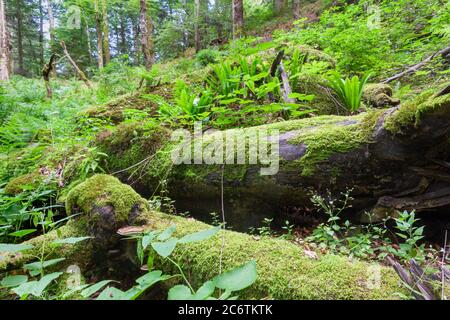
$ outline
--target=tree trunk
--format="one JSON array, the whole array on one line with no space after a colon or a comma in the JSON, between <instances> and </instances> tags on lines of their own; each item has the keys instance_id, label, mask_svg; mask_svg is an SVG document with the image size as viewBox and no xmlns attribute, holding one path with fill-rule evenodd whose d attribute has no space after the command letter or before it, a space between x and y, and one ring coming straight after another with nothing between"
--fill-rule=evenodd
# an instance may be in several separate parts
<instances>
[{"instance_id":1,"label":"tree trunk","mask_svg":"<svg viewBox=\"0 0 450 320\"><path fill-rule=\"evenodd\" d=\"M6 81L9 80L10 71L10 61L11 57L10 50L9 36L7 28L4 0L0 0L0 80Z\"/></svg>"},{"instance_id":2,"label":"tree trunk","mask_svg":"<svg viewBox=\"0 0 450 320\"><path fill-rule=\"evenodd\" d=\"M43 7L42 0L39 0L39 54L40 68L43 68L45 63L44 58L44 40L43 21Z\"/></svg>"},{"instance_id":3,"label":"tree trunk","mask_svg":"<svg viewBox=\"0 0 450 320\"><path fill-rule=\"evenodd\" d=\"M127 50L126 31L126 17L124 12L123 11L120 17L120 36L121 40L120 45L120 50L121 54L127 54Z\"/></svg>"},{"instance_id":4,"label":"tree trunk","mask_svg":"<svg viewBox=\"0 0 450 320\"><path fill-rule=\"evenodd\" d=\"M47 8L49 23L50 44L50 48L51 54L56 53L56 44L55 27L55 23L52 6L51 1L52 0L46 0ZM56 69L54 65L51 71L51 75L52 77L56 77Z\"/></svg>"},{"instance_id":5,"label":"tree trunk","mask_svg":"<svg viewBox=\"0 0 450 320\"><path fill-rule=\"evenodd\" d=\"M296 20L300 18L300 0L293 0L292 4L293 8L293 18Z\"/></svg>"},{"instance_id":6,"label":"tree trunk","mask_svg":"<svg viewBox=\"0 0 450 320\"><path fill-rule=\"evenodd\" d=\"M89 62L92 63L92 52L91 41L89 29L89 25L87 20L85 16L83 16L83 19L85 23L85 30L87 42L87 46L89 58Z\"/></svg>"},{"instance_id":7,"label":"tree trunk","mask_svg":"<svg viewBox=\"0 0 450 320\"><path fill-rule=\"evenodd\" d=\"M232 9L233 31L233 39L235 39L239 38L243 35L244 19L244 12L243 1L241 0L232 0Z\"/></svg>"},{"instance_id":8,"label":"tree trunk","mask_svg":"<svg viewBox=\"0 0 450 320\"><path fill-rule=\"evenodd\" d=\"M335 198L348 188L354 188L351 193L354 200L348 212L350 217L360 221L368 218L363 211L371 211L375 214L373 221L395 214L395 210L415 210L419 212L437 211L447 215L450 208L450 151L448 137L450 130L450 93L436 98L432 97L427 101L413 108L409 105L380 110L349 117L331 116L321 120L315 118L277 123L252 129L280 129L279 137L273 135L270 139L279 141L279 170L273 175L261 176L261 169L270 165L238 164L224 166L224 197L228 223L239 230L245 230L260 223L263 218L288 216L289 221L301 220L304 213L315 209L310 201L311 189L325 196L329 190ZM220 212L222 164L208 165L203 161L198 165L182 164L167 170L167 189L179 212L195 212L195 217L208 220L211 212ZM109 156L108 161L123 165L111 168L111 172L129 167L150 155L144 153L132 163L124 163L127 150L115 151L105 141L99 145ZM154 194L159 182L150 178L135 181L122 171L121 178L132 182L137 191L146 196ZM246 133L234 130L238 142L245 143ZM220 141L222 132L205 136L215 142ZM248 145L243 148L255 156L262 157L257 152L250 152ZM193 144L207 145L198 138ZM271 163L275 169L277 161Z\"/></svg>"},{"instance_id":9,"label":"tree trunk","mask_svg":"<svg viewBox=\"0 0 450 320\"><path fill-rule=\"evenodd\" d=\"M144 60L145 66L147 70L151 70L154 60L154 52L152 36L153 29L151 17L147 7L147 0L140 0L140 21L141 43Z\"/></svg>"},{"instance_id":10,"label":"tree trunk","mask_svg":"<svg viewBox=\"0 0 450 320\"><path fill-rule=\"evenodd\" d=\"M107 65L110 61L110 55L109 34L109 26L108 19L107 2L106 0L102 0L102 20L103 40L103 47L104 61L104 65Z\"/></svg>"},{"instance_id":11,"label":"tree trunk","mask_svg":"<svg viewBox=\"0 0 450 320\"><path fill-rule=\"evenodd\" d=\"M21 75L25 75L26 73L24 66L24 60L23 41L23 37L22 30L23 32L22 13L21 11L22 7L22 1L20 0L16 0L16 8L17 30L17 38L18 60L18 68L16 72Z\"/></svg>"},{"instance_id":12,"label":"tree trunk","mask_svg":"<svg viewBox=\"0 0 450 320\"><path fill-rule=\"evenodd\" d=\"M100 16L98 0L94 0L95 16L96 27L97 35L97 50L98 68L101 69L104 67L104 63L103 58L104 54L103 49L103 36L102 21Z\"/></svg>"},{"instance_id":13,"label":"tree trunk","mask_svg":"<svg viewBox=\"0 0 450 320\"><path fill-rule=\"evenodd\" d=\"M195 0L195 43L195 48L196 52L199 52L200 50L200 31L199 27L200 19L200 0Z\"/></svg>"}]
</instances>

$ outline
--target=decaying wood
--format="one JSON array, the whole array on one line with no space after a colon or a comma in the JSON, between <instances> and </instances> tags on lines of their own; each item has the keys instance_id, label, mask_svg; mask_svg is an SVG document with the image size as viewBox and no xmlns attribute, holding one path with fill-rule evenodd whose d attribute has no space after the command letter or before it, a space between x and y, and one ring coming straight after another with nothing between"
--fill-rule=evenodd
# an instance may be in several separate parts
<instances>
[{"instance_id":1,"label":"decaying wood","mask_svg":"<svg viewBox=\"0 0 450 320\"><path fill-rule=\"evenodd\" d=\"M84 73L78 66L74 60L73 60L68 51L64 41L61 41L60 43L63 49L65 56L69 61L75 71L79 77L85 84L88 88L92 88L92 87L89 81Z\"/></svg>"},{"instance_id":2,"label":"decaying wood","mask_svg":"<svg viewBox=\"0 0 450 320\"><path fill-rule=\"evenodd\" d=\"M407 75L415 72L426 65L429 62L438 56L444 56L450 53L450 46L447 47L434 53L419 63L412 66L402 72L399 73L389 78L385 79L382 83L388 83L403 77Z\"/></svg>"},{"instance_id":3,"label":"decaying wood","mask_svg":"<svg viewBox=\"0 0 450 320\"><path fill-rule=\"evenodd\" d=\"M295 99L289 97L289 96L292 92L291 85L290 87L289 77L284 67L282 60L284 56L284 50L281 50L277 55L274 61L271 66L270 73L270 75L274 78L278 70L280 73L282 84L281 92L282 92L283 101L286 103L296 103Z\"/></svg>"},{"instance_id":4,"label":"decaying wood","mask_svg":"<svg viewBox=\"0 0 450 320\"><path fill-rule=\"evenodd\" d=\"M53 70L55 65L54 63L56 58L56 54L52 54L50 58L48 63L43 67L42 73L44 80L46 88L47 94L47 98L52 98L52 90L50 82L50 77L53 72Z\"/></svg>"}]
</instances>

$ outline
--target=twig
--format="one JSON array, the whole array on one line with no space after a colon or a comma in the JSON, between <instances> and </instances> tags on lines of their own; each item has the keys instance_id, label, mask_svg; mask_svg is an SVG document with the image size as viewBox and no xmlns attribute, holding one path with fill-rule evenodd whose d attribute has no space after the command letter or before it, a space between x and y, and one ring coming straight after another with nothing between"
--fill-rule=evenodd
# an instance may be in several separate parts
<instances>
[{"instance_id":1,"label":"twig","mask_svg":"<svg viewBox=\"0 0 450 320\"><path fill-rule=\"evenodd\" d=\"M447 46L447 47L434 53L419 63L414 65L410 67L404 71L397 74L389 78L381 82L383 83L388 83L392 81L396 80L404 76L415 72L437 56L441 55L443 56L450 53L450 46Z\"/></svg>"}]
</instances>

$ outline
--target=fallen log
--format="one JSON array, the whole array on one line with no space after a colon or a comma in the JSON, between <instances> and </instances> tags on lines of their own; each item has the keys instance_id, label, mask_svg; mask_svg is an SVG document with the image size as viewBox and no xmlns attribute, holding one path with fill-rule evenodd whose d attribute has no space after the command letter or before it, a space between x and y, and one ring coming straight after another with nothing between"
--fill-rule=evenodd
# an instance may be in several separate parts
<instances>
[{"instance_id":1,"label":"fallen log","mask_svg":"<svg viewBox=\"0 0 450 320\"><path fill-rule=\"evenodd\" d=\"M251 260L256 260L258 276L256 281L251 287L240 293L240 298L309 299L395 299L399 292L406 293L393 269L382 266L376 263L367 263L335 255L318 253L316 258L308 257L304 247L285 240L266 237L256 238L245 234L223 230L211 238L200 242L179 245L170 257L181 265L191 284L196 288L219 273L219 261L222 261L222 270L229 270ZM162 230L171 225L176 224L176 238L211 227L196 220L150 211L145 201L141 198L128 186L120 183L116 178L105 175L96 175L69 192L66 204L68 213L84 213L60 228L61 237L72 236L93 236L92 240L74 247L66 246L48 253L52 256L65 257L64 265L74 264L79 265L83 273L94 269L96 276L104 278L112 276L121 281L126 277L137 278L141 272L137 263L135 243L131 241L120 241L116 231L127 223L140 226L140 230ZM0 261L0 273L14 269L20 269L24 263L33 261L33 251L19 257L9 256ZM40 252L44 246L59 236L56 231L33 239L25 243L34 245L34 250ZM178 270L166 259L158 257L154 268L162 270L167 274L177 274ZM107 274L105 270L111 271L115 270L114 274ZM124 268L125 260L129 264Z\"/></svg>"},{"instance_id":2,"label":"fallen log","mask_svg":"<svg viewBox=\"0 0 450 320\"><path fill-rule=\"evenodd\" d=\"M371 111L354 116L322 116L306 119L281 122L253 128L260 131L269 130L279 130L279 171L273 175L261 175L261 169L269 164L224 164L224 198L227 223L241 230L256 226L266 217L283 217L295 222L297 215L285 216L292 208L315 209L310 200L311 190L324 195L329 191L333 196L337 196L348 188L352 188L352 208L347 211L350 217L360 220L367 218L364 212L371 209L375 215L373 221L395 214L395 210L411 210L415 208L420 212L441 210L445 215L449 208L450 193L449 167L442 164L450 163L448 135L450 126L450 95L444 95L436 98L429 94L397 107ZM101 133L95 143L110 156L107 160L110 172L117 172L119 178L131 184L141 194L148 197L156 194L162 180L171 198L176 201L176 207L180 212L191 211L198 219L207 220L212 212L221 212L221 176L222 164L185 164L175 165L171 162L170 151L175 142L167 142L169 134L161 128L149 130L144 126L134 123L121 125L113 131ZM235 138L235 142L245 141L245 132L235 129L197 137L191 141L194 146L198 142L207 154L211 144L229 134ZM246 145L246 156L250 155L251 147ZM225 158L236 152L230 152L224 151Z\"/></svg>"}]
</instances>

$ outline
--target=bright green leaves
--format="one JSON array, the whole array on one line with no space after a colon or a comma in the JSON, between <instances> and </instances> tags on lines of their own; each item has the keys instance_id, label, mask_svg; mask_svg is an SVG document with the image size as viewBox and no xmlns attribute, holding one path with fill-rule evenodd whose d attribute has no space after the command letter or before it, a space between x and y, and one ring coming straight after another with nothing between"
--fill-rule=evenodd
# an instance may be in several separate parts
<instances>
[{"instance_id":1,"label":"bright green leaves","mask_svg":"<svg viewBox=\"0 0 450 320\"><path fill-rule=\"evenodd\" d=\"M210 238L216 234L220 229L222 227L218 226L213 228L197 232L183 236L178 242L181 243L188 243L201 241L206 240Z\"/></svg>"},{"instance_id":2,"label":"bright green leaves","mask_svg":"<svg viewBox=\"0 0 450 320\"><path fill-rule=\"evenodd\" d=\"M225 290L232 291L238 291L243 289L249 286L255 282L257 274L256 269L256 261L252 260L244 265L230 271L224 273L216 277L214 281L217 287Z\"/></svg>"},{"instance_id":3,"label":"bright green leaves","mask_svg":"<svg viewBox=\"0 0 450 320\"><path fill-rule=\"evenodd\" d=\"M21 284L17 287L11 290L23 299L27 299L28 295L32 295L36 297L42 297L45 290L52 281L56 279L64 273L61 272L56 272L44 276L40 280L36 281L25 282Z\"/></svg>"},{"instance_id":4,"label":"bright green leaves","mask_svg":"<svg viewBox=\"0 0 450 320\"><path fill-rule=\"evenodd\" d=\"M225 290L224 294L219 297L219 299L228 299L231 295L232 292L239 291L251 286L256 280L257 274L256 265L256 261L253 260L239 267L226 272L214 278L213 280L205 282L194 294L190 288L184 285L179 285L175 286L169 290L168 297L169 300L198 300L215 299L213 296L216 288Z\"/></svg>"},{"instance_id":5,"label":"bright green leaves","mask_svg":"<svg viewBox=\"0 0 450 320\"><path fill-rule=\"evenodd\" d=\"M11 244L1 243L0 246L0 253L16 253L31 249L33 248L33 246L29 244Z\"/></svg>"},{"instance_id":6,"label":"bright green leaves","mask_svg":"<svg viewBox=\"0 0 450 320\"><path fill-rule=\"evenodd\" d=\"M178 239L174 238L171 239L164 242L154 242L151 244L153 249L162 257L165 258L169 256L173 251L175 248L178 241Z\"/></svg>"},{"instance_id":7,"label":"bright green leaves","mask_svg":"<svg viewBox=\"0 0 450 320\"><path fill-rule=\"evenodd\" d=\"M360 79L356 76L351 78L342 79L341 74L335 71L332 71L327 79L329 86L333 90L340 100L348 110L352 113L357 112L361 104L361 100L363 89L369 78L371 74L366 74Z\"/></svg>"}]
</instances>

